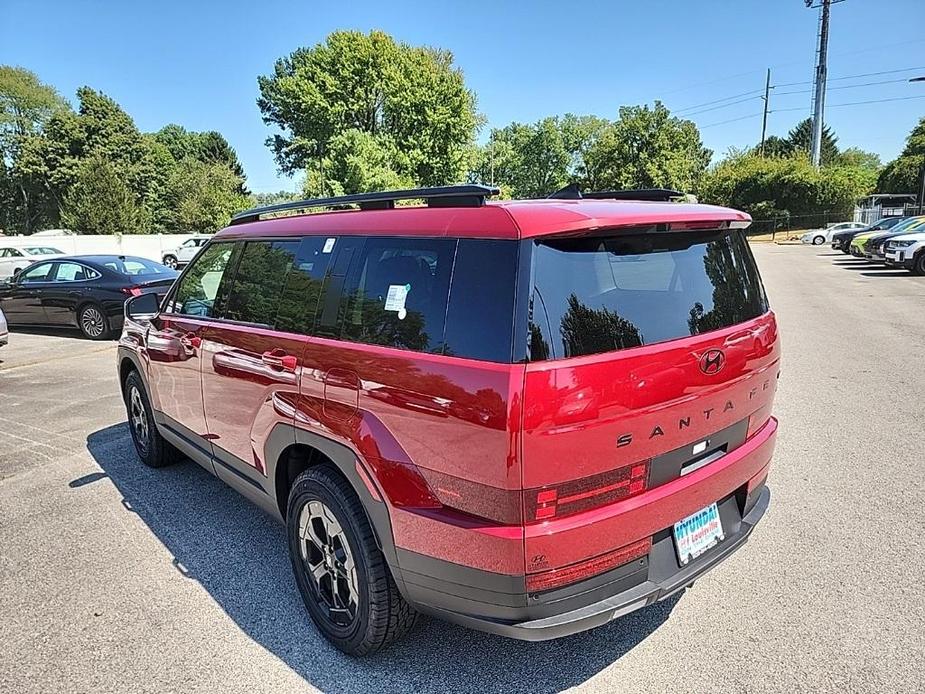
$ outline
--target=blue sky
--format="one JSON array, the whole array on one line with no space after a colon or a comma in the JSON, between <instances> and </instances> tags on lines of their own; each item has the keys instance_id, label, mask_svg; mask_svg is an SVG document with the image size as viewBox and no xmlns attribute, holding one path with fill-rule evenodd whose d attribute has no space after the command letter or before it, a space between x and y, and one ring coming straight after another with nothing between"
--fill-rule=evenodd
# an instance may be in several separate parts
<instances>
[{"instance_id":1,"label":"blue sky","mask_svg":"<svg viewBox=\"0 0 925 694\"><path fill-rule=\"evenodd\" d=\"M297 181L277 175L274 160L264 141L269 133L256 106L256 76L271 72L275 60L298 47L316 44L334 29L383 29L402 41L451 49L491 127L568 112L615 117L620 105L661 101L701 125L704 142L719 156L730 147L753 144L759 139L761 102L754 98L708 111L689 107L763 89L765 68L771 66L773 85L768 133L783 134L810 110L818 11L805 8L802 0L579 2L486 3L343 0L339 2L205 1L114 2L1 0L0 5L0 63L26 66L72 100L77 87L87 84L115 98L147 132L173 121L193 130L219 129L242 158L252 191L297 189ZM925 95L925 83L907 83L906 78L925 74L925 3L920 0L846 0L833 6L829 69L831 78L908 68L916 70L830 82L830 88L889 80L893 82L828 91L826 117L843 147L856 146L879 153L885 161L897 156L910 129L925 112L925 98L839 107L835 104Z\"/></svg>"}]
</instances>

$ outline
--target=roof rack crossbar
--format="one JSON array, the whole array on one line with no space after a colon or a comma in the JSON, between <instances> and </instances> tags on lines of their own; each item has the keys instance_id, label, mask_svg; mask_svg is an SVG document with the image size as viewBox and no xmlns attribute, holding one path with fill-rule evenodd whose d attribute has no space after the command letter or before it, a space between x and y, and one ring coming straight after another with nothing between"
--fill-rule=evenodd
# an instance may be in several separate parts
<instances>
[{"instance_id":1,"label":"roof rack crossbar","mask_svg":"<svg viewBox=\"0 0 925 694\"><path fill-rule=\"evenodd\" d=\"M310 199L289 202L255 208L241 212L233 216L230 224L234 225L257 221L264 215L285 212L304 212L312 208L331 207L340 207L356 205L362 210L385 209L393 209L397 200L424 199L428 206L437 207L476 207L484 205L486 198L499 194L499 188L475 184L458 185L355 194L334 197Z\"/></svg>"},{"instance_id":2,"label":"roof rack crossbar","mask_svg":"<svg viewBox=\"0 0 925 694\"><path fill-rule=\"evenodd\" d=\"M582 192L576 183L572 183L549 195L547 199L569 199L622 200L668 202L678 198L685 198L685 193L676 190L661 188L648 188L615 190Z\"/></svg>"}]
</instances>

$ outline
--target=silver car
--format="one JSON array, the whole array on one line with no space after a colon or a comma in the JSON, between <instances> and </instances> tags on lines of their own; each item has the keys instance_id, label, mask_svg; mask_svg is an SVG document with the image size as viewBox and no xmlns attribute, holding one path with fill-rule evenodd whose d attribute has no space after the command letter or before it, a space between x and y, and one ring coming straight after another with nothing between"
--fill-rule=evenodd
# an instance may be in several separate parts
<instances>
[{"instance_id":1,"label":"silver car","mask_svg":"<svg viewBox=\"0 0 925 694\"><path fill-rule=\"evenodd\" d=\"M0 348L8 343L8 328L6 320L2 310L0 310Z\"/></svg>"}]
</instances>

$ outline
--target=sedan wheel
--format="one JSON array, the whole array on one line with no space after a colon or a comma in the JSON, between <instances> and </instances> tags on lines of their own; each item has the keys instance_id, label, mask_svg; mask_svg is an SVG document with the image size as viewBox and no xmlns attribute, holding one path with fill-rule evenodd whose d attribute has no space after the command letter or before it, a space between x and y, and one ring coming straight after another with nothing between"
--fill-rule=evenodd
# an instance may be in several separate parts
<instances>
[{"instance_id":1,"label":"sedan wheel","mask_svg":"<svg viewBox=\"0 0 925 694\"><path fill-rule=\"evenodd\" d=\"M105 318L100 308L94 305L88 305L81 310L79 316L79 327L86 337L92 340L98 340L103 339L108 336L109 329Z\"/></svg>"},{"instance_id":2,"label":"sedan wheel","mask_svg":"<svg viewBox=\"0 0 925 694\"><path fill-rule=\"evenodd\" d=\"M821 245L825 242L825 238L821 236L817 236L813 238L812 243L814 245Z\"/></svg>"}]
</instances>

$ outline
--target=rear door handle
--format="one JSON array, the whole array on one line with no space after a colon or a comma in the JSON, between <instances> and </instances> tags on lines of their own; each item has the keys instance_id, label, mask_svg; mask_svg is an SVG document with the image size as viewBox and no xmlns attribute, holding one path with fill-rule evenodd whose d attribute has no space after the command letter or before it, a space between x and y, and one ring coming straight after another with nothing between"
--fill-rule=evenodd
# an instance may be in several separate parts
<instances>
[{"instance_id":1,"label":"rear door handle","mask_svg":"<svg viewBox=\"0 0 925 694\"><path fill-rule=\"evenodd\" d=\"M287 354L283 349L276 349L262 353L262 361L269 366L291 372L295 372L298 364L297 357Z\"/></svg>"}]
</instances>

